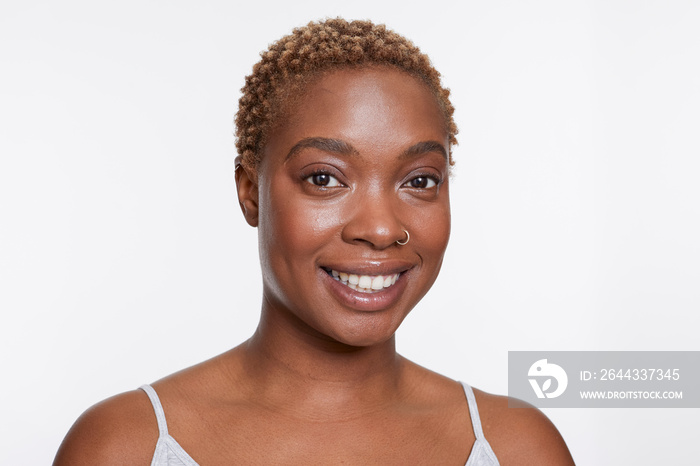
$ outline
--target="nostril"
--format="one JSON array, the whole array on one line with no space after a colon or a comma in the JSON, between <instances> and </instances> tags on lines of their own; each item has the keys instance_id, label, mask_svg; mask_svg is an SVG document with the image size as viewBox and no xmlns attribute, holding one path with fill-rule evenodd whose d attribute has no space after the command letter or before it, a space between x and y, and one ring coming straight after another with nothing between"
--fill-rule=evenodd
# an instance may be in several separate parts
<instances>
[{"instance_id":1,"label":"nostril","mask_svg":"<svg viewBox=\"0 0 700 466\"><path fill-rule=\"evenodd\" d=\"M396 217L396 207L393 203L378 197L358 200L355 210L348 216L342 232L342 237L346 242L358 245L367 245L377 249L383 249L395 244L395 240L403 240L406 236L401 222Z\"/></svg>"}]
</instances>

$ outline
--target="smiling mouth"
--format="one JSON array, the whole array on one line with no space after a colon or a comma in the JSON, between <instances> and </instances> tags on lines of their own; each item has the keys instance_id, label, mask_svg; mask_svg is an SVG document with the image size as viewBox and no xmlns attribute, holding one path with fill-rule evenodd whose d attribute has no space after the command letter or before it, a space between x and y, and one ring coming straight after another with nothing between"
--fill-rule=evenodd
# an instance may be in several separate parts
<instances>
[{"instance_id":1,"label":"smiling mouth","mask_svg":"<svg viewBox=\"0 0 700 466\"><path fill-rule=\"evenodd\" d=\"M332 277L336 280L354 290L364 293L376 293L394 285L401 274L399 273L388 275L363 275L351 274L323 267L323 269Z\"/></svg>"}]
</instances>

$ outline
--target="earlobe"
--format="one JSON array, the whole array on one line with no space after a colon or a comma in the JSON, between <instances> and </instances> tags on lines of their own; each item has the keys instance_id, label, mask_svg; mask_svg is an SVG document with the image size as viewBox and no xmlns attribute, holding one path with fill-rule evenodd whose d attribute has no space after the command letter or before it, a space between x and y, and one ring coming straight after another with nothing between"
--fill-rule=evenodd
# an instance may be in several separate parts
<instances>
[{"instance_id":1,"label":"earlobe","mask_svg":"<svg viewBox=\"0 0 700 466\"><path fill-rule=\"evenodd\" d=\"M239 203L240 207L248 224L254 227L258 227L258 192L257 179L244 167L236 159L235 178Z\"/></svg>"}]
</instances>

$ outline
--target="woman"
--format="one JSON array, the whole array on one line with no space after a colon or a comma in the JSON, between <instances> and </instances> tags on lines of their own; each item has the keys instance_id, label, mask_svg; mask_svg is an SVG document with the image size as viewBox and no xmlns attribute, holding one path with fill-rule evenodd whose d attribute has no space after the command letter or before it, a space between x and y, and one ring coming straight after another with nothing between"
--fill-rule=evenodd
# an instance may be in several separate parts
<instances>
[{"instance_id":1,"label":"woman","mask_svg":"<svg viewBox=\"0 0 700 466\"><path fill-rule=\"evenodd\" d=\"M500 464L574 464L556 428L537 409L508 409L508 399L478 391L412 363L395 353L394 333L404 318L431 287L438 274L450 232L449 174L456 129L447 92L426 56L401 36L368 22L348 22L339 19L309 24L271 46L246 80L237 117L236 181L240 206L247 222L258 229L263 288L261 316L257 331L248 341L217 357L142 388L106 400L85 412L66 436L54 464L145 464L170 465L215 464Z\"/></svg>"}]
</instances>

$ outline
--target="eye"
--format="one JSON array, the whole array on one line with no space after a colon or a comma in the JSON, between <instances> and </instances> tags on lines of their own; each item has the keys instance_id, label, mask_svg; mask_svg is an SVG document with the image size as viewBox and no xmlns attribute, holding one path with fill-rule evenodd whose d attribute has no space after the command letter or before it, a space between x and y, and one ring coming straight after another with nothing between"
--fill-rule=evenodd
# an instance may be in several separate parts
<instances>
[{"instance_id":1,"label":"eye","mask_svg":"<svg viewBox=\"0 0 700 466\"><path fill-rule=\"evenodd\" d=\"M306 178L306 181L316 186L328 188L336 187L341 186L341 183L333 176L329 174L325 173L316 173Z\"/></svg>"},{"instance_id":2,"label":"eye","mask_svg":"<svg viewBox=\"0 0 700 466\"><path fill-rule=\"evenodd\" d=\"M414 178L407 182L404 186L419 189L426 189L434 187L437 183L435 179L431 177L427 176L419 176Z\"/></svg>"}]
</instances>

